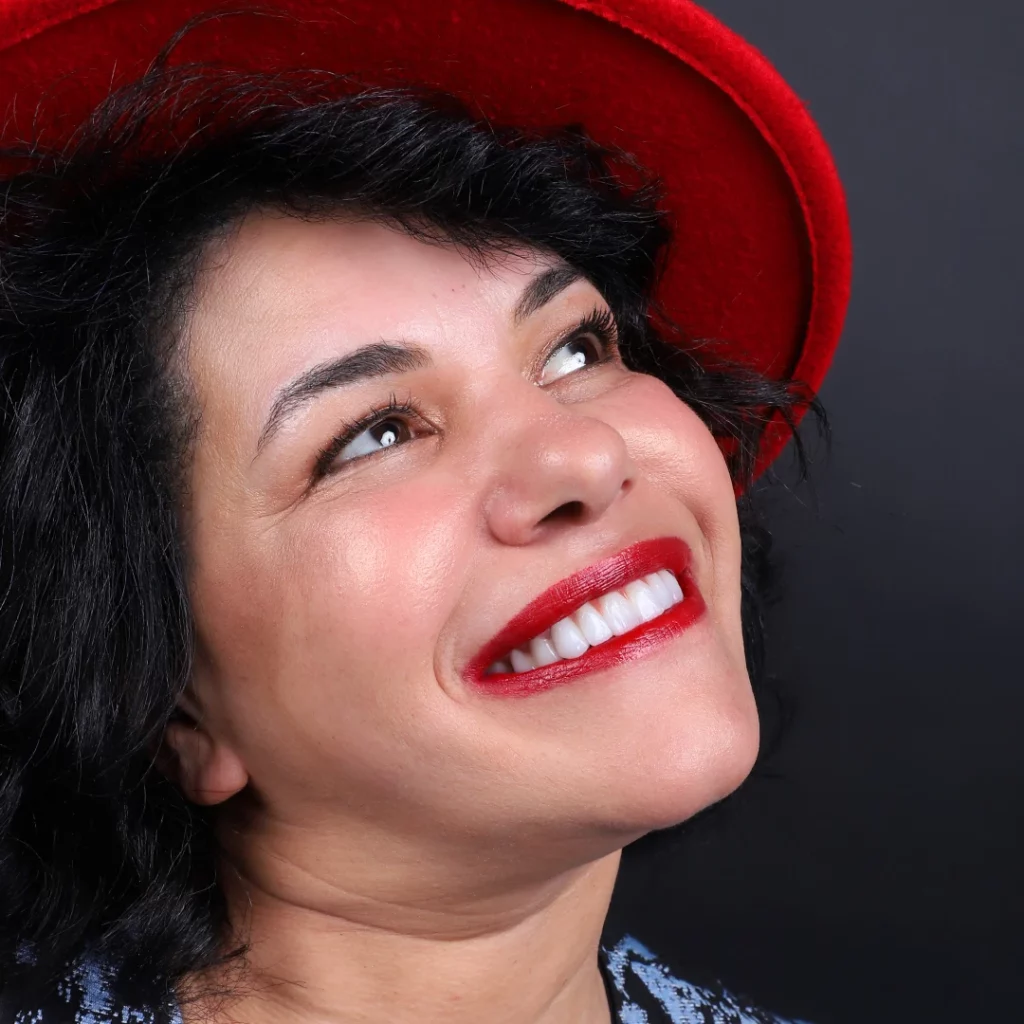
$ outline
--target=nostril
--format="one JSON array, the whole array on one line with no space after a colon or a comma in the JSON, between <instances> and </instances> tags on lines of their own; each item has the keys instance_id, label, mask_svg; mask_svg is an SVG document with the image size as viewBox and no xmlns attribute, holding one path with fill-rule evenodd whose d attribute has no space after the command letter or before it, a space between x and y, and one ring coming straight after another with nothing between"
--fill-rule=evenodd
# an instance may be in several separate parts
<instances>
[{"instance_id":1,"label":"nostril","mask_svg":"<svg viewBox=\"0 0 1024 1024\"><path fill-rule=\"evenodd\" d=\"M585 514L585 506L583 502L579 501L570 501L561 505L546 515L540 522L541 524L560 520L577 520L583 518Z\"/></svg>"}]
</instances>

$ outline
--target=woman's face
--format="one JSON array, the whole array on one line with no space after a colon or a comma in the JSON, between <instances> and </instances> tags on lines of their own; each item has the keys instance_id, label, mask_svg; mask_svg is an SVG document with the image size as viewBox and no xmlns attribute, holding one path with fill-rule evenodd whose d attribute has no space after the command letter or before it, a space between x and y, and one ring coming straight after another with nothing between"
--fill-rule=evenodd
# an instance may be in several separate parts
<instances>
[{"instance_id":1,"label":"woman's face","mask_svg":"<svg viewBox=\"0 0 1024 1024\"><path fill-rule=\"evenodd\" d=\"M259 813L278 828L456 848L512 849L536 840L552 848L600 854L652 829L679 822L730 792L748 774L759 734L744 661L740 621L740 546L732 484L717 445L696 415L656 378L628 371L595 333L570 334L580 320L608 307L585 279L548 272L544 289L529 287L559 263L547 256L497 257L484 269L451 248L427 244L368 221L308 223L280 215L251 215L209 254L183 347L202 412L187 523L199 644L193 695L205 729L244 775ZM642 541L682 540L690 551L691 607L705 611L679 630L651 628L618 659L584 657L567 677L469 678L474 660L520 611L554 585L611 558L597 574L621 587L635 563L612 559ZM537 632L570 613L564 592L530 620ZM657 562L672 542L641 546ZM384 410L377 425L363 425L373 410Z\"/></svg>"}]
</instances>

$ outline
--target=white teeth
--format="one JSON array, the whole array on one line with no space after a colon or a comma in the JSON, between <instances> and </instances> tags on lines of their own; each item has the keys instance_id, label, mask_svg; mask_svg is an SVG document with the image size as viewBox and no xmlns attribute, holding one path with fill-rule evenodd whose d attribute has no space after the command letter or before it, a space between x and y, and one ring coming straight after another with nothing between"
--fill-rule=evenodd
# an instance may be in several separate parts
<instances>
[{"instance_id":1,"label":"white teeth","mask_svg":"<svg viewBox=\"0 0 1024 1024\"><path fill-rule=\"evenodd\" d=\"M675 603L667 586L657 572L644 577L644 581L648 586L654 598L663 610L666 610Z\"/></svg>"},{"instance_id":2,"label":"white teeth","mask_svg":"<svg viewBox=\"0 0 1024 1024\"><path fill-rule=\"evenodd\" d=\"M629 583L624 589L624 594L634 606L643 622L647 622L659 616L664 610L653 595L648 585L642 579Z\"/></svg>"},{"instance_id":3,"label":"white teeth","mask_svg":"<svg viewBox=\"0 0 1024 1024\"><path fill-rule=\"evenodd\" d=\"M661 570L638 580L632 581L620 590L607 593L593 602L587 602L571 615L555 623L551 630L533 639L522 649L515 649L505 658L497 661L488 668L486 674L522 673L563 660L579 658L590 648L606 642L614 636L621 636L645 622L649 622L684 600L683 592L673 573L668 570Z\"/></svg>"},{"instance_id":4,"label":"white teeth","mask_svg":"<svg viewBox=\"0 0 1024 1024\"><path fill-rule=\"evenodd\" d=\"M540 667L556 662L560 660L560 656L549 639L545 636L541 636L533 639L530 643L530 653L537 666Z\"/></svg>"},{"instance_id":5,"label":"white teeth","mask_svg":"<svg viewBox=\"0 0 1024 1024\"><path fill-rule=\"evenodd\" d=\"M590 646L596 646L608 640L614 635L608 624L592 604L588 602L581 607L572 617Z\"/></svg>"},{"instance_id":6,"label":"white teeth","mask_svg":"<svg viewBox=\"0 0 1024 1024\"><path fill-rule=\"evenodd\" d=\"M658 576L662 578L669 590L670 594L676 603L681 602L684 598L683 592L674 574L667 570L663 569L658 572Z\"/></svg>"},{"instance_id":7,"label":"white teeth","mask_svg":"<svg viewBox=\"0 0 1024 1024\"><path fill-rule=\"evenodd\" d=\"M511 664L513 672L520 673L534 669L536 666L532 658L521 650L516 649L511 652L510 657Z\"/></svg>"},{"instance_id":8,"label":"white teeth","mask_svg":"<svg viewBox=\"0 0 1024 1024\"><path fill-rule=\"evenodd\" d=\"M589 644L584 635L571 618L565 618L554 624L551 630L551 641L559 657L566 659L571 659L579 657L589 649Z\"/></svg>"},{"instance_id":9,"label":"white teeth","mask_svg":"<svg viewBox=\"0 0 1024 1024\"><path fill-rule=\"evenodd\" d=\"M640 615L633 605L617 591L613 591L599 599L596 604L596 608L605 619L615 635L620 636L633 629L641 623Z\"/></svg>"}]
</instances>

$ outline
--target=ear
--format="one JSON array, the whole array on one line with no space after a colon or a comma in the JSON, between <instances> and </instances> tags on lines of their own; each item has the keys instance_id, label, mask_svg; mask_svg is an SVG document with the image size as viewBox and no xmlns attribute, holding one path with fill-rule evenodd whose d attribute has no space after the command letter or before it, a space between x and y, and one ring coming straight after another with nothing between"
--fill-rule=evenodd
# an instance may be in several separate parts
<instances>
[{"instance_id":1,"label":"ear","mask_svg":"<svg viewBox=\"0 0 1024 1024\"><path fill-rule=\"evenodd\" d=\"M222 803L245 788L249 780L248 773L240 758L228 744L205 729L202 715L196 703L186 695L179 703L179 715L167 725L156 761L161 771L178 785L188 800L199 805L208 806Z\"/></svg>"}]
</instances>

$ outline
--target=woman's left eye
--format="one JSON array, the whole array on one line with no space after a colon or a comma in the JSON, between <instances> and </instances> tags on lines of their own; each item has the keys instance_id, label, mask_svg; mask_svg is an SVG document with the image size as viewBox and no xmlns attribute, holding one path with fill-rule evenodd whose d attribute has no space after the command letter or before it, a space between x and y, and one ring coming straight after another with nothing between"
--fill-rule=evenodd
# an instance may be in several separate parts
<instances>
[{"instance_id":1,"label":"woman's left eye","mask_svg":"<svg viewBox=\"0 0 1024 1024\"><path fill-rule=\"evenodd\" d=\"M608 343L592 335L581 335L570 340L557 347L547 359L542 370L539 383L544 385L585 367L603 361L607 354Z\"/></svg>"}]
</instances>

